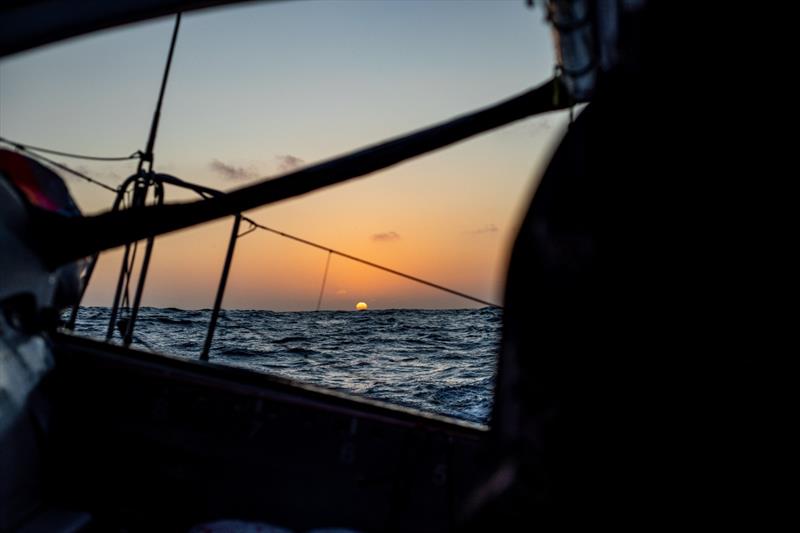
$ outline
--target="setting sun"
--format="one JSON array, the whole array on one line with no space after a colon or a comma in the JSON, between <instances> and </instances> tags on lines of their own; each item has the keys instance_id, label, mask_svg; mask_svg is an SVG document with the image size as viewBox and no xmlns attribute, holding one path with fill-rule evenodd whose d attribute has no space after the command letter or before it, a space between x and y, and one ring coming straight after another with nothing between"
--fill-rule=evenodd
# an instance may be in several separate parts
<instances>
[{"instance_id":1,"label":"setting sun","mask_svg":"<svg viewBox=\"0 0 800 533\"><path fill-rule=\"evenodd\" d=\"M368 309L368 305L364 302L358 302L355 307L357 311L358 309L359 311L363 310L367 310Z\"/></svg>"}]
</instances>

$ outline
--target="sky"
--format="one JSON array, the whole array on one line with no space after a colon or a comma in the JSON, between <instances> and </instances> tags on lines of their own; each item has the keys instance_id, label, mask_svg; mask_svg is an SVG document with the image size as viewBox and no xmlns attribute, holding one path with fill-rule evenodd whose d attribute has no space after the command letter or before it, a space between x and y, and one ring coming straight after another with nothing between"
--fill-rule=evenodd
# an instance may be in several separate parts
<instances>
[{"instance_id":1,"label":"sky","mask_svg":"<svg viewBox=\"0 0 800 533\"><path fill-rule=\"evenodd\" d=\"M349 1L327 0L258 3L193 12L183 16L155 149L155 170L227 191L423 127L512 96L549 79L553 71L553 44L541 8L529 9L524 1ZM561 112L528 119L354 181L247 212L260 223L487 300L501 304L507 261L514 235L545 165L566 127L566 113ZM170 16L72 39L0 60L0 135L15 141L67 151L100 155L129 155L145 145L174 21ZM288 310L309 310L317 306L327 253L258 230L238 240L224 303L225 308ZM142 305L193 309L212 307L233 219L224 219L157 238ZM351 309L361 300L372 308L467 308L477 304L335 256L331 260L322 309ZM121 259L120 249L103 253L83 304L110 306ZM55 158L114 187L135 171L135 162L96 163ZM65 180L84 214L109 210L114 195L65 174ZM193 199L185 192L167 187L167 202Z\"/></svg>"}]
</instances>

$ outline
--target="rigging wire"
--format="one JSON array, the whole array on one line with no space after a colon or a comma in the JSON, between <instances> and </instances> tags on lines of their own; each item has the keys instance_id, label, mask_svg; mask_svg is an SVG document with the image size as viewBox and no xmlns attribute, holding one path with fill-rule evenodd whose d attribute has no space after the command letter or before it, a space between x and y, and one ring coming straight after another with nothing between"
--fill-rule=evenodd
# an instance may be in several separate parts
<instances>
[{"instance_id":1,"label":"rigging wire","mask_svg":"<svg viewBox=\"0 0 800 533\"><path fill-rule=\"evenodd\" d=\"M502 308L502 306L450 288L423 279L352 255L325 246L272 228L258 223L247 217L243 217L247 222L258 228L315 248L320 249L339 256L416 282L463 298L478 303L488 306L498 308Z\"/></svg>"},{"instance_id":2,"label":"rigging wire","mask_svg":"<svg viewBox=\"0 0 800 533\"><path fill-rule=\"evenodd\" d=\"M128 156L113 157L101 156L94 156L65 152L21 143L0 137L0 141L22 150L46 153L53 155L71 158L98 161L123 161L136 159L140 158L142 151L137 151Z\"/></svg>"},{"instance_id":3,"label":"rigging wire","mask_svg":"<svg viewBox=\"0 0 800 533\"><path fill-rule=\"evenodd\" d=\"M143 163L147 162L149 166L149 170L152 171L153 163L153 151L160 120L161 110L166 87L168 80L172 62L177 37L181 20L181 12L177 13L169 50L160 88L159 95L152 119L150 131L145 151L141 154L140 161L139 170L141 170Z\"/></svg>"},{"instance_id":4,"label":"rigging wire","mask_svg":"<svg viewBox=\"0 0 800 533\"><path fill-rule=\"evenodd\" d=\"M157 200L159 196L160 185L153 177L154 149L165 91L168 80L181 19L181 13L177 13L165 67L160 86L159 93L151 124L146 147L144 152L139 152L139 159L133 191L132 207L140 207L145 205L148 191L151 186L155 186ZM130 265L124 265L120 276L125 278L124 293L120 309L123 318L128 315L128 320L122 333L123 341L126 346L131 342L133 329L137 318L141 295L143 290L155 237L151 236L146 239L145 252L140 266L136 292L132 308L131 309L129 288L133 276L134 262L139 241L133 243L133 255ZM147 172L143 169L146 162L148 166Z\"/></svg>"},{"instance_id":5,"label":"rigging wire","mask_svg":"<svg viewBox=\"0 0 800 533\"><path fill-rule=\"evenodd\" d=\"M327 255L327 258L323 276L322 283L320 291L316 308L316 312L320 310L322 300L324 292L328 274L331 257L332 253L329 251Z\"/></svg>"},{"instance_id":6,"label":"rigging wire","mask_svg":"<svg viewBox=\"0 0 800 533\"><path fill-rule=\"evenodd\" d=\"M134 270L139 240L133 243L131 256L129 262L125 265L125 269L124 271L126 280L125 283L121 306L120 307L123 315L130 312L130 283L132 279Z\"/></svg>"},{"instance_id":7,"label":"rigging wire","mask_svg":"<svg viewBox=\"0 0 800 533\"><path fill-rule=\"evenodd\" d=\"M251 226L251 227L241 233L237 235L237 239L245 236L259 229L255 226ZM250 222L252 221L246 217L242 217L245 221Z\"/></svg>"},{"instance_id":8,"label":"rigging wire","mask_svg":"<svg viewBox=\"0 0 800 533\"><path fill-rule=\"evenodd\" d=\"M52 160L40 154L29 151L24 147L10 142L0 138L0 141L10 145L24 152L30 157L40 162L44 162L74 175L88 182L96 185L116 194L117 193L117 189L90 177L61 163Z\"/></svg>"},{"instance_id":9,"label":"rigging wire","mask_svg":"<svg viewBox=\"0 0 800 533\"><path fill-rule=\"evenodd\" d=\"M502 306L482 299L406 273L375 263L297 236L261 224L246 216L239 214L243 220L252 226L235 237L240 238L251 233L257 228L309 246L328 252L329 256L333 254L416 282L471 301L495 308L502 308ZM197 185L169 175L158 174L160 178L173 185L192 190L204 198L225 194L220 191ZM318 311L321 300L321 295L318 301ZM326 277L329 263L326 263ZM326 278L323 278L323 291Z\"/></svg>"},{"instance_id":10,"label":"rigging wire","mask_svg":"<svg viewBox=\"0 0 800 533\"><path fill-rule=\"evenodd\" d=\"M325 246L263 225L240 213L235 216L240 216L242 220L248 223L251 227L236 236L239 238L251 233L256 229L264 230L284 237L340 256L422 284L490 307L503 308L499 305L443 286L372 262ZM157 174L157 177L165 183L191 190L204 198L215 197L225 194L220 191L188 182L167 174Z\"/></svg>"},{"instance_id":11,"label":"rigging wire","mask_svg":"<svg viewBox=\"0 0 800 533\"><path fill-rule=\"evenodd\" d=\"M126 311L129 311L130 293L129 289L133 271L135 264L138 246L138 241L136 241L131 245L132 253L124 261L123 276L125 277L125 281L120 308L121 313L120 318L125 318ZM127 208L131 207L133 203L130 191L128 191L126 195L128 197L123 199L123 208Z\"/></svg>"}]
</instances>

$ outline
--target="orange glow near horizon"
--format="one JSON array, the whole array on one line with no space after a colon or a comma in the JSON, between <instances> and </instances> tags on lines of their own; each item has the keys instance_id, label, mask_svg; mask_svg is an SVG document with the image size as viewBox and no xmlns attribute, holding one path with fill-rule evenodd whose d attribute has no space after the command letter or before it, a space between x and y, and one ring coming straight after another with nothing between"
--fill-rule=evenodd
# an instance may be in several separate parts
<instances>
[{"instance_id":1,"label":"orange glow near horizon","mask_svg":"<svg viewBox=\"0 0 800 533\"><path fill-rule=\"evenodd\" d=\"M415 234L412 228L397 232L401 237L390 242L371 239L372 230L333 234L334 230L363 220L337 217L334 223L307 224L292 232L358 257L490 300L500 301L495 290L504 275L502 261L497 261L504 248L496 234L481 239L456 231L453 242L436 235ZM326 252L262 231L256 231L238 240L223 305L230 308L288 310L311 310L318 300L327 256ZM159 307L208 308L212 306L223 263L232 221L227 219L157 238L142 304ZM322 309L353 309L353 296L377 309L408 307L436 308L473 307L473 303L334 254L330 261L325 290L322 296ZM86 296L85 305L110 306L122 255L121 249L102 254ZM269 209L248 215L267 224ZM288 230L285 224L277 227Z\"/></svg>"}]
</instances>

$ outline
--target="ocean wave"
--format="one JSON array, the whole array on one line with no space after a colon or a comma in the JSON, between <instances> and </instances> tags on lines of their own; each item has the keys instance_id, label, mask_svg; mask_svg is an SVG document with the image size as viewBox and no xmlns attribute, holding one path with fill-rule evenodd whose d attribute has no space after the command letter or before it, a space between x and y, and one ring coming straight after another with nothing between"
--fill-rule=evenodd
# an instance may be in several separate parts
<instances>
[{"instance_id":1,"label":"ocean wave","mask_svg":"<svg viewBox=\"0 0 800 533\"><path fill-rule=\"evenodd\" d=\"M279 344L285 344L291 342L304 342L310 340L304 336L288 336L277 340L273 340L274 343Z\"/></svg>"},{"instance_id":2,"label":"ocean wave","mask_svg":"<svg viewBox=\"0 0 800 533\"><path fill-rule=\"evenodd\" d=\"M293 379L402 405L477 422L486 422L491 410L497 351L500 339L501 311L495 308L457 310L377 310L361 313L342 311L296 312L288 313L252 310L225 310L221 312L210 356L211 361L259 371L266 371ZM142 307L135 335L158 351L193 359L198 357L206 334L210 310L190 310ZM103 338L109 314L108 308L81 308L76 333Z\"/></svg>"}]
</instances>

